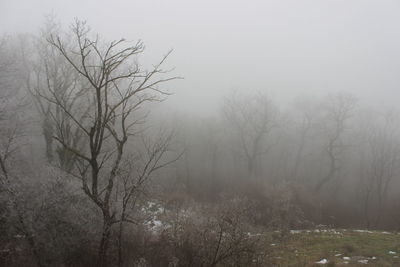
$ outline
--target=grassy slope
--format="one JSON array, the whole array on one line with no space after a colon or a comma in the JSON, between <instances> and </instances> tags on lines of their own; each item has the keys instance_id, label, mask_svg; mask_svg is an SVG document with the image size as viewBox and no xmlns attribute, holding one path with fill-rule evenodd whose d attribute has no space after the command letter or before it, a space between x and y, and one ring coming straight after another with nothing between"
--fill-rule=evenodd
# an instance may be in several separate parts
<instances>
[{"instance_id":1,"label":"grassy slope","mask_svg":"<svg viewBox=\"0 0 400 267\"><path fill-rule=\"evenodd\" d=\"M272 260L271 264L274 266L364 266L367 264L362 264L357 261L362 260L368 260L368 265L373 266L400 266L400 234L386 233L377 231L369 232L356 232L352 230L338 230L334 231L326 230L318 233L313 231L297 233L292 233L284 241L268 244L271 248L270 255L272 255ZM314 263L324 258L328 260L328 264L323 265ZM343 257L350 257L347 264L344 263ZM389 250L397 253L395 254L389 254ZM377 259L370 259L375 256ZM342 254L339 256L334 256L337 254Z\"/></svg>"}]
</instances>

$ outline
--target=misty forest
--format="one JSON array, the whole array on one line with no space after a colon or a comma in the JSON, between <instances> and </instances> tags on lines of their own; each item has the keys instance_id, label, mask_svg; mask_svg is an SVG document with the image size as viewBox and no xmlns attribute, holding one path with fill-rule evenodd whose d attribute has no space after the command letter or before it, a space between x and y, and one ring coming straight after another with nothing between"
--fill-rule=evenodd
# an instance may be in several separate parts
<instances>
[{"instance_id":1,"label":"misty forest","mask_svg":"<svg viewBox=\"0 0 400 267\"><path fill-rule=\"evenodd\" d=\"M174 22L163 24L169 9L161 10L150 16L151 10L162 9L153 3L140 11L152 19L121 25L129 11L116 11L126 5L135 10L135 1L120 1L119 6L99 1L99 14L84 4L64 10L51 1L43 1L43 10L26 9L8 1L3 0L0 6L0 112L0 266L48 267L53 266L75 267L178 266L210 267L233 266L339 266L343 265L400 266L400 173L400 110L398 104L400 84L399 46L400 20L395 18L400 6L383 1L342 1L282 1L264 6L258 0L259 17L252 18L244 2L233 1L237 13L229 13L230 3L214 7L211 3L198 12L177 0L172 1ZM264 8L279 12L288 21L284 23L277 16L269 20L261 16ZM225 17L233 25L225 30L217 22ZM339 15L350 17L328 23L326 17ZM237 19L241 7L247 18ZM251 28L252 23L265 23ZM311 11L313 5L321 9Z\"/></svg>"}]
</instances>

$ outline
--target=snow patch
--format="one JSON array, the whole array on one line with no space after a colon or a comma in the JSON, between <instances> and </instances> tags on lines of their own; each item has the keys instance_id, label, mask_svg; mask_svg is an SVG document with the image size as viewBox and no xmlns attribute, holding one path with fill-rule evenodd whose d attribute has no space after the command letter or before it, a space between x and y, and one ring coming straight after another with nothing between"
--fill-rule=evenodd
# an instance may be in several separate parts
<instances>
[{"instance_id":1,"label":"snow patch","mask_svg":"<svg viewBox=\"0 0 400 267\"><path fill-rule=\"evenodd\" d=\"M322 259L319 261L315 263L318 264L327 264L328 262L328 260L326 259Z\"/></svg>"},{"instance_id":2,"label":"snow patch","mask_svg":"<svg viewBox=\"0 0 400 267\"><path fill-rule=\"evenodd\" d=\"M372 234L374 232L367 230L353 230L353 232L366 233L368 233Z\"/></svg>"}]
</instances>

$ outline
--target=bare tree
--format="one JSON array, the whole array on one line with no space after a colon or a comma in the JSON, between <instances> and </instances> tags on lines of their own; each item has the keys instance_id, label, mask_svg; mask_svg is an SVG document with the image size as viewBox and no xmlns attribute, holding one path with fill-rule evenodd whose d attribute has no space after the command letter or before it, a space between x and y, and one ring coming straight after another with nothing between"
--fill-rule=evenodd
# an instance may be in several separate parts
<instances>
[{"instance_id":1,"label":"bare tree","mask_svg":"<svg viewBox=\"0 0 400 267\"><path fill-rule=\"evenodd\" d=\"M276 109L271 100L266 95L260 94L248 97L240 96L234 93L230 98L226 98L223 107L223 113L232 128L238 136L240 145L245 157L248 174L252 177L259 175L257 166L257 162L263 154L267 153L271 145L266 143L268 136L271 134L272 130L278 126L277 116L278 114Z\"/></svg>"},{"instance_id":2,"label":"bare tree","mask_svg":"<svg viewBox=\"0 0 400 267\"><path fill-rule=\"evenodd\" d=\"M337 94L332 96L328 97L327 102L322 111L322 128L327 139L325 149L327 155L329 159L329 167L328 172L325 177L318 181L315 187L315 191L319 192L328 182L334 179L339 169L339 157L345 147L343 143L343 135L348 127L348 122L356 105L356 100L353 96L345 94Z\"/></svg>"},{"instance_id":3,"label":"bare tree","mask_svg":"<svg viewBox=\"0 0 400 267\"><path fill-rule=\"evenodd\" d=\"M295 103L296 108L296 112L300 116L296 116L295 122L293 123L295 127L295 132L296 138L298 135L298 141L296 145L295 155L293 167L291 173L291 179L296 180L298 176L298 172L302 162L304 158L304 151L307 146L307 142L312 136L312 132L316 122L316 117L315 113L316 111L315 104L310 101L304 100L306 99L301 99Z\"/></svg>"},{"instance_id":4,"label":"bare tree","mask_svg":"<svg viewBox=\"0 0 400 267\"><path fill-rule=\"evenodd\" d=\"M55 48L89 86L88 88L76 87L68 87L64 93L72 97L64 101L54 91L50 90L50 97L44 96L46 100L64 112L70 119L71 125L64 127L63 122L56 119L52 116L54 122L62 134L53 136L61 145L76 157L74 169L70 173L81 180L84 193L93 201L101 211L103 219L103 226L98 255L98 266L107 266L108 262L107 256L112 225L119 221L116 215L116 208L113 201L112 195L115 190L116 180L119 176L124 154L130 137L137 133L136 125L142 121L142 117L138 118L134 117L135 112L147 102L158 101L167 93L158 88L159 84L176 79L176 77L158 78L159 75L165 73L161 66L165 61L169 53L149 71L143 71L135 60L137 55L143 52L144 47L141 42L131 45L123 39L106 44L101 43L98 36L91 38L89 29L84 22L76 21L71 28L78 49L70 49L61 36L52 34L48 39L49 43ZM76 147L69 142L68 135L76 135L76 131L82 135L82 142L80 147ZM79 101L75 103L74 99L87 99L86 107Z\"/></svg>"},{"instance_id":5,"label":"bare tree","mask_svg":"<svg viewBox=\"0 0 400 267\"><path fill-rule=\"evenodd\" d=\"M26 103L20 88L19 78L20 70L17 53L9 49L10 41L5 37L0 40L0 192L7 194L7 198L13 213L17 219L17 224L15 226L19 232L23 234L33 254L38 266L45 266L40 256L37 243L31 230L23 208L20 202L21 192L19 192L20 176L21 173L19 164L22 164L18 156L22 145L24 134L24 121L23 114Z\"/></svg>"},{"instance_id":6,"label":"bare tree","mask_svg":"<svg viewBox=\"0 0 400 267\"><path fill-rule=\"evenodd\" d=\"M61 35L61 26L56 22L55 17L49 15L39 37L35 39L34 52L29 55L29 59L27 53L23 53L24 57L25 65L30 67L26 74L26 84L28 89L31 93L42 121L42 131L46 148L46 156L49 162L56 164L68 172L72 170L77 156L66 147L61 144L54 144L53 137L62 138L65 143L77 150L82 145L83 137L83 132L77 128L73 133L68 130L73 122L70 114L81 122L87 114L89 108L91 99L83 98L83 91L89 88L88 81L81 79L80 74L76 72L74 68L63 56L57 49L46 40L50 35ZM60 105L56 105L50 101L45 101L49 98L53 98L61 102L65 110ZM65 49L71 49L78 46L70 42L65 45ZM73 109L80 105L87 107L86 112L81 109L77 111ZM72 40L70 35L64 39ZM31 57L33 53L36 57Z\"/></svg>"},{"instance_id":7,"label":"bare tree","mask_svg":"<svg viewBox=\"0 0 400 267\"><path fill-rule=\"evenodd\" d=\"M364 188L364 212L367 228L372 227L378 227L383 213L390 185L394 177L399 174L400 166L400 147L399 124L394 112L390 112L385 114L376 120L371 122L366 132L367 153L366 157L367 163L364 167L364 171L362 176ZM371 211L375 216L374 220L371 217Z\"/></svg>"}]
</instances>

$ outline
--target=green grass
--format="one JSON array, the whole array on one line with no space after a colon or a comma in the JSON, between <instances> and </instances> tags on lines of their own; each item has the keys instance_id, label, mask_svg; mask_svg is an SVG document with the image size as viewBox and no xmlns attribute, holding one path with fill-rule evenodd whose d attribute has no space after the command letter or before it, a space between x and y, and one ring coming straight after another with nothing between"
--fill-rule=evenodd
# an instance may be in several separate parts
<instances>
[{"instance_id":1,"label":"green grass","mask_svg":"<svg viewBox=\"0 0 400 267\"><path fill-rule=\"evenodd\" d=\"M271 237L272 241L268 246L270 262L271 266L363 266L367 265L374 266L400 266L400 234L391 233L389 234L378 231L374 231L370 233L364 232L356 232L352 230L337 230L335 231L328 231L317 233L313 231L290 234L284 239L275 238L273 233ZM315 264L322 259L327 259L329 264ZM368 264L361 264L358 260L368 260ZM350 257L347 265L342 257ZM397 253L395 254L389 254L389 250ZM342 254L339 256L334 256L337 254ZM376 260L371 258L376 256Z\"/></svg>"}]
</instances>

